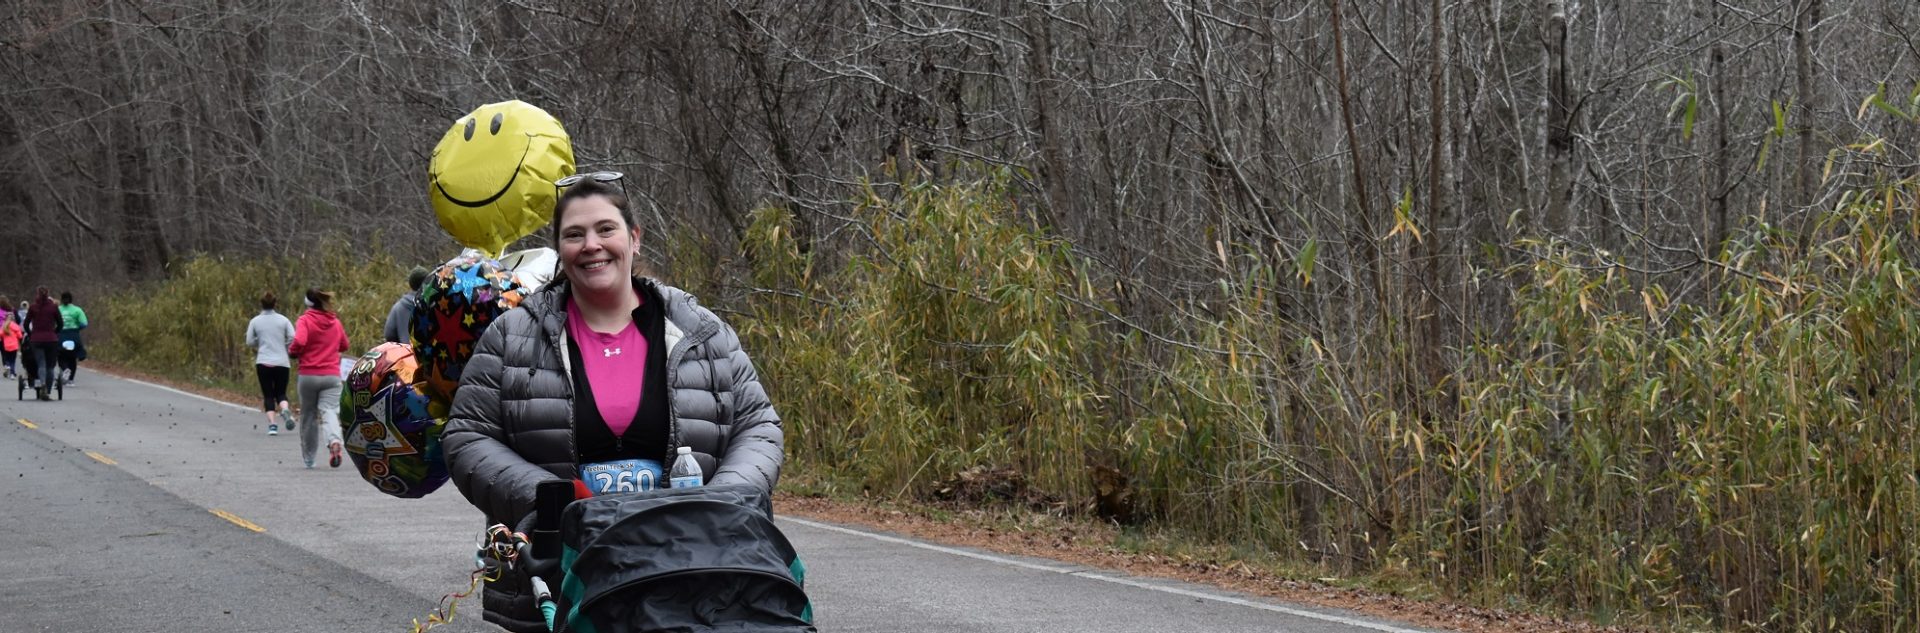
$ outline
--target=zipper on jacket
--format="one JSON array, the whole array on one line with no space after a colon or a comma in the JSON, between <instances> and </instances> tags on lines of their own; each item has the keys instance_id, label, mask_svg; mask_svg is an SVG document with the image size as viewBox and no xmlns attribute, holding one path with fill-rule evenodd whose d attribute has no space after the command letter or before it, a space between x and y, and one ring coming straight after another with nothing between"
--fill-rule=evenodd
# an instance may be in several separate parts
<instances>
[{"instance_id":1,"label":"zipper on jacket","mask_svg":"<svg viewBox=\"0 0 1920 633\"><path fill-rule=\"evenodd\" d=\"M564 314L557 317L561 322L558 330L549 330L547 318L557 311L564 312L564 303L570 295L571 288L563 280L556 280L552 295L540 314L535 315L537 326L548 335L550 347L555 353L567 394L567 455L574 471L569 477L577 476L579 461L573 405L574 399L571 364L568 359L567 335L565 328ZM529 367L529 378L534 377L535 367Z\"/></svg>"},{"instance_id":2,"label":"zipper on jacket","mask_svg":"<svg viewBox=\"0 0 1920 633\"><path fill-rule=\"evenodd\" d=\"M717 321L701 320L698 324L699 329L692 332L684 332L677 349L668 349L665 367L667 382L667 406L669 418L669 439L668 454L672 455L683 442L680 432L679 418L674 395L679 389L677 367L688 351L704 343L720 330ZM673 302L665 301L664 293L655 291L662 296L665 309L664 316L668 322L672 321ZM714 455L716 473L702 473L706 482L710 482L719 469L720 455Z\"/></svg>"}]
</instances>

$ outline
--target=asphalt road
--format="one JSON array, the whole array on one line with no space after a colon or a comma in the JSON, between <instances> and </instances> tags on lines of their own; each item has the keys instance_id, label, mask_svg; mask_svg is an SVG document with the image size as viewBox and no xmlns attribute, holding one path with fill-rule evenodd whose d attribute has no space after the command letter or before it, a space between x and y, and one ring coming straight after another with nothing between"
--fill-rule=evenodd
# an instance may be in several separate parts
<instances>
[{"instance_id":1,"label":"asphalt road","mask_svg":"<svg viewBox=\"0 0 1920 633\"><path fill-rule=\"evenodd\" d=\"M303 469L296 435L265 436L262 416L247 408L85 370L60 403L0 399L0 528L14 547L0 559L0 631L406 631L446 593L464 589L482 518L450 485L423 499L395 499L376 492L351 467ZM1428 630L1347 613L1277 603L1209 588L926 543L870 531L783 517L779 523L809 566L808 588L820 630L833 632L1076 633L1161 632L1411 633ZM435 631L498 631L479 621L478 597L463 602L454 623Z\"/></svg>"}]
</instances>

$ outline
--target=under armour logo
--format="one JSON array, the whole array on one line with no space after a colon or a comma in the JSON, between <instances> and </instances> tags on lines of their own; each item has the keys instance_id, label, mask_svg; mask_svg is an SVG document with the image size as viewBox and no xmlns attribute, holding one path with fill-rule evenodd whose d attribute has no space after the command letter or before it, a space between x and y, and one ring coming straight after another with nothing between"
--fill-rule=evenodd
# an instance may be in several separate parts
<instances>
[{"instance_id":1,"label":"under armour logo","mask_svg":"<svg viewBox=\"0 0 1920 633\"><path fill-rule=\"evenodd\" d=\"M620 355L622 350L619 348L603 348L603 353L604 357L610 357L614 355Z\"/></svg>"}]
</instances>

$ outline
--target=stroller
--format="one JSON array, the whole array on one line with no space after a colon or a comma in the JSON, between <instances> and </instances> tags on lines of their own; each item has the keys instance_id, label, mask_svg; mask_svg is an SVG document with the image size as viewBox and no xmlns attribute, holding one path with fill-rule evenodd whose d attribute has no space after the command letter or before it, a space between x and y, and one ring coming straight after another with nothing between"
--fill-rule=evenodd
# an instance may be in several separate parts
<instances>
[{"instance_id":1,"label":"stroller","mask_svg":"<svg viewBox=\"0 0 1920 633\"><path fill-rule=\"evenodd\" d=\"M770 495L751 486L708 486L600 496L571 503L572 485L563 483L538 490L539 524L533 528L529 570L536 579L559 580L552 583L536 580L535 587L559 587L548 616L553 631L583 633L637 633L659 631L725 631L779 633L813 633L811 608L803 588L804 572L794 549L772 521Z\"/></svg>"},{"instance_id":2,"label":"stroller","mask_svg":"<svg viewBox=\"0 0 1920 633\"><path fill-rule=\"evenodd\" d=\"M22 371L17 374L17 393L18 399L24 401L26 395L32 388L30 384L31 376L38 376L38 367L34 359L36 355L26 350L24 343L20 352ZM55 377L51 390L56 399L63 400L65 379Z\"/></svg>"}]
</instances>

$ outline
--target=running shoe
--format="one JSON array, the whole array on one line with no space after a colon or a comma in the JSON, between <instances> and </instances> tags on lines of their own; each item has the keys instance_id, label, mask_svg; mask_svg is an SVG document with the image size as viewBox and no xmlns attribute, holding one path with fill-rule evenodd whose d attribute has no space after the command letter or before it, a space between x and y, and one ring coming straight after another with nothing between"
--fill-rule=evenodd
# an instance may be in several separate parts
<instances>
[{"instance_id":1,"label":"running shoe","mask_svg":"<svg viewBox=\"0 0 1920 633\"><path fill-rule=\"evenodd\" d=\"M342 443L338 440L333 440L328 446L330 456L329 461L330 467L337 468L341 465L343 453L342 448Z\"/></svg>"},{"instance_id":2,"label":"running shoe","mask_svg":"<svg viewBox=\"0 0 1920 633\"><path fill-rule=\"evenodd\" d=\"M269 424L267 431L268 436L274 436L279 434L278 424Z\"/></svg>"}]
</instances>

